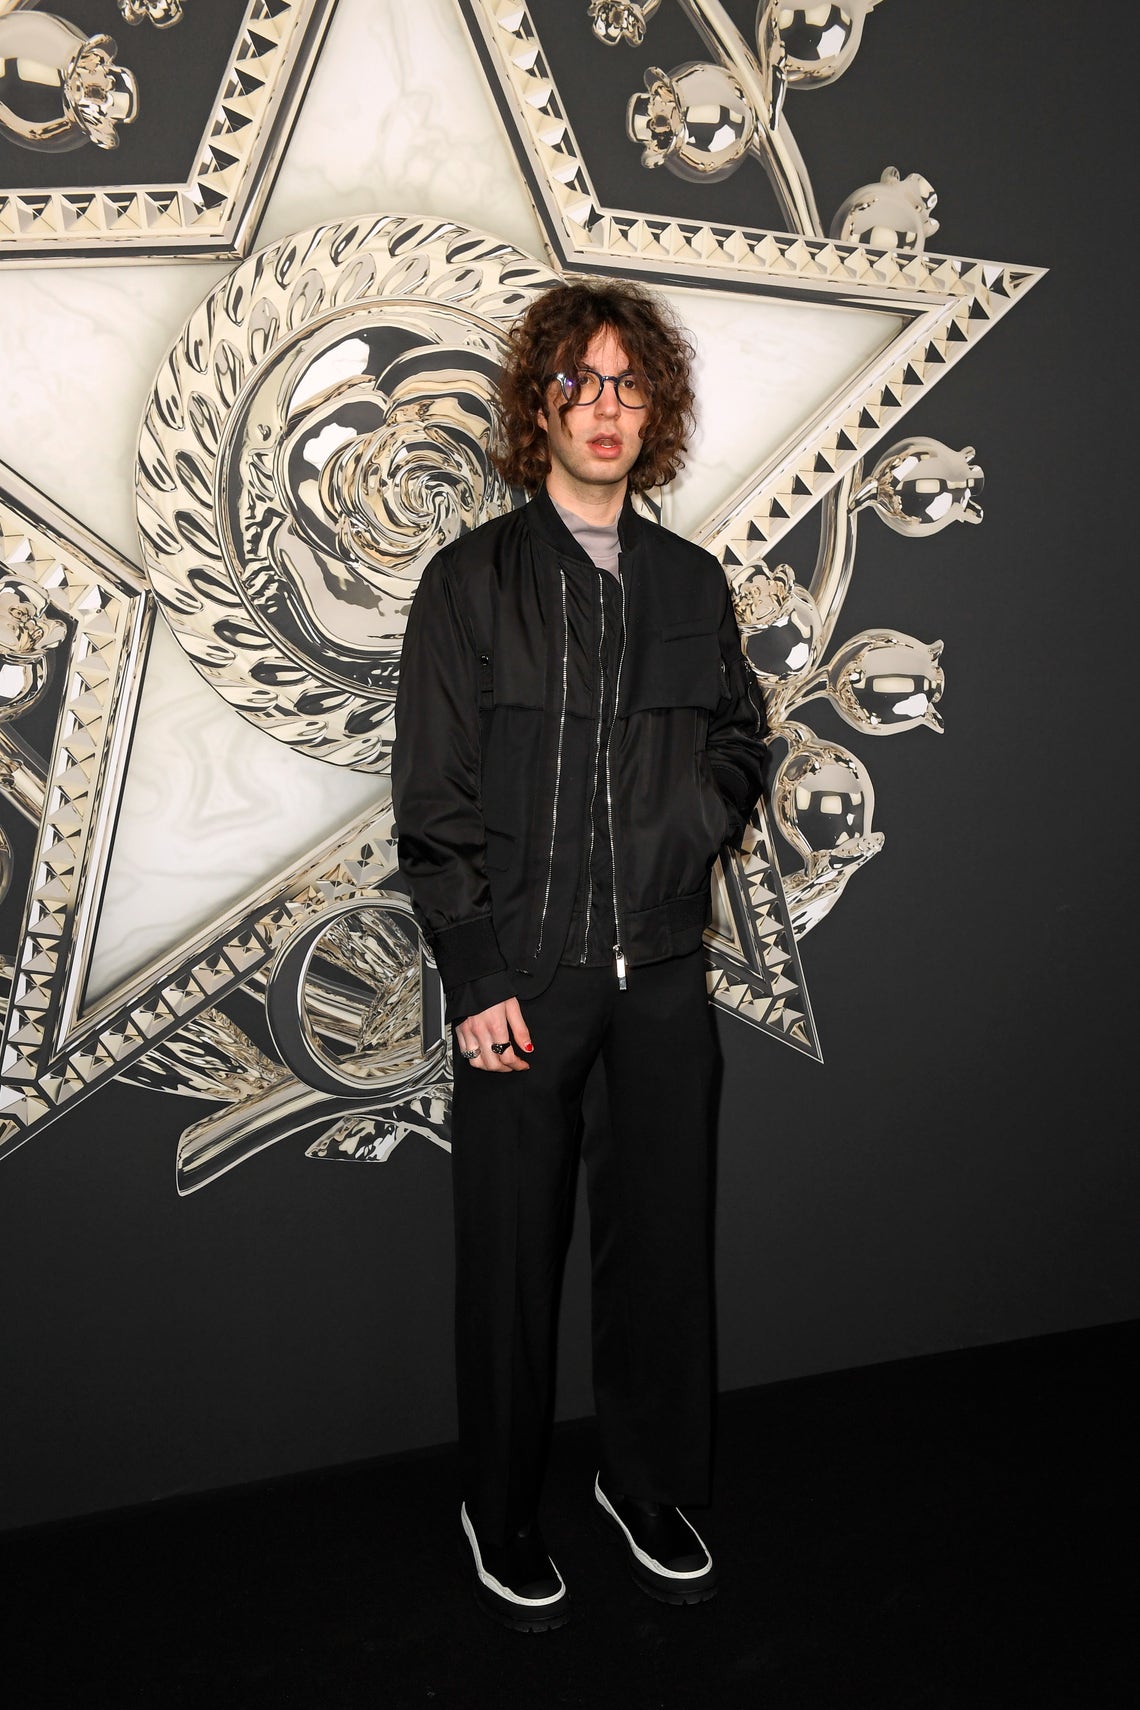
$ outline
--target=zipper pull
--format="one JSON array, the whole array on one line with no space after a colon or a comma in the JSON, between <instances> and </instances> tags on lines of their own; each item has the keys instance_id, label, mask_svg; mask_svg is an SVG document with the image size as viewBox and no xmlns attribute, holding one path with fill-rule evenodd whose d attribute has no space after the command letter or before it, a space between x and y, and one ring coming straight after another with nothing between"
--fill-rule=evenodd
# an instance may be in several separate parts
<instances>
[{"instance_id":1,"label":"zipper pull","mask_svg":"<svg viewBox=\"0 0 1140 1710\"><path fill-rule=\"evenodd\" d=\"M623 991L627 989L625 954L619 945L615 945L614 949L616 970L619 990Z\"/></svg>"}]
</instances>

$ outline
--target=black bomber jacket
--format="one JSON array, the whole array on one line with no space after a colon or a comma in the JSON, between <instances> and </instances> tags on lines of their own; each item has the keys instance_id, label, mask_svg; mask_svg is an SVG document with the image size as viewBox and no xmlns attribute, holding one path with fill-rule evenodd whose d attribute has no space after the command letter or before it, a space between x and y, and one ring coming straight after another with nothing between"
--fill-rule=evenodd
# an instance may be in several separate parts
<instances>
[{"instance_id":1,"label":"black bomber jacket","mask_svg":"<svg viewBox=\"0 0 1140 1710\"><path fill-rule=\"evenodd\" d=\"M452 1021L515 995L521 1000L546 988L561 957L587 854L593 797L600 777L607 793L617 947L629 967L697 949L708 917L711 869L721 846L738 840L764 784L766 722L763 704L742 651L725 576L713 556L624 506L619 522L622 640L610 696L602 694L600 577L543 491L525 507L488 522L444 548L425 569L410 612L401 661L392 774L399 861L436 958ZM602 724L607 698L614 718Z\"/></svg>"}]
</instances>

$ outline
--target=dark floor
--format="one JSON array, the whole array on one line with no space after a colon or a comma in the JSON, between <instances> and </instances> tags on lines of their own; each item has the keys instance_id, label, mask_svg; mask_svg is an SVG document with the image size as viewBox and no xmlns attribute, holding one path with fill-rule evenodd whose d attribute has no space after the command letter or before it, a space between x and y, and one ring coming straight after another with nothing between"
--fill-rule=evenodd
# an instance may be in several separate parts
<instances>
[{"instance_id":1,"label":"dark floor","mask_svg":"<svg viewBox=\"0 0 1140 1710\"><path fill-rule=\"evenodd\" d=\"M768 1386L722 1397L714 1507L695 1516L718 1556L724 1587L711 1604L677 1610L647 1600L588 1521L594 1450L588 1423L558 1428L542 1519L575 1601L571 1625L555 1633L522 1636L499 1629L475 1608L459 1539L450 1454L441 1451L0 1539L6 1630L0 1661L6 1703L15 1707L170 1706L390 1707L629 1710L896 1710L1103 1710L1137 1702L1136 1425L1129 1382L1140 1346L1138 1322Z\"/></svg>"}]
</instances>

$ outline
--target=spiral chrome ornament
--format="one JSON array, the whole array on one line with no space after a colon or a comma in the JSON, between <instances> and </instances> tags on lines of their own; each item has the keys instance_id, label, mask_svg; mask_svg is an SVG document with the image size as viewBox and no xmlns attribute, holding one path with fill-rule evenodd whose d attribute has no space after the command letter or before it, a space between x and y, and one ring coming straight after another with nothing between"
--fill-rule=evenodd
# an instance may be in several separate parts
<instances>
[{"instance_id":1,"label":"spiral chrome ornament","mask_svg":"<svg viewBox=\"0 0 1140 1710\"><path fill-rule=\"evenodd\" d=\"M642 165L652 168L664 164L680 178L707 184L730 176L749 153L757 126L756 115L738 79L727 68L715 64L695 63L682 65L669 74L654 66L645 73L646 90L633 95L627 107L627 127L630 137L643 146Z\"/></svg>"},{"instance_id":2,"label":"spiral chrome ornament","mask_svg":"<svg viewBox=\"0 0 1140 1710\"><path fill-rule=\"evenodd\" d=\"M757 12L756 29L758 38L767 25L770 13L775 10L775 25L784 47L784 75L789 84L802 88L814 88L833 82L849 68L860 46L866 16L878 0L840 0L794 5L779 4L777 0L760 0Z\"/></svg>"},{"instance_id":3,"label":"spiral chrome ornament","mask_svg":"<svg viewBox=\"0 0 1140 1710\"><path fill-rule=\"evenodd\" d=\"M116 42L104 33L89 38L69 21L46 12L19 11L0 17L0 136L22 147L43 152L66 152L90 142L105 150L118 147L117 126L132 122L138 110L138 93L133 74L115 63Z\"/></svg>"},{"instance_id":4,"label":"spiral chrome ornament","mask_svg":"<svg viewBox=\"0 0 1140 1710\"><path fill-rule=\"evenodd\" d=\"M334 763L374 772L389 763L401 643L409 607L426 560L450 539L519 502L488 459L505 328L537 293L557 282L536 262L502 241L448 222L387 215L324 226L283 240L245 261L195 312L159 374L140 437L136 496L146 569L177 636L200 671L239 712L284 742Z\"/></svg>"},{"instance_id":5,"label":"spiral chrome ornament","mask_svg":"<svg viewBox=\"0 0 1140 1710\"><path fill-rule=\"evenodd\" d=\"M984 516L978 497L984 486L984 472L973 463L975 448L969 445L957 453L937 440L915 437L893 446L877 463L870 477L859 485L849 502L852 511L868 505L895 532L914 537L931 535L955 521L977 524Z\"/></svg>"},{"instance_id":6,"label":"spiral chrome ornament","mask_svg":"<svg viewBox=\"0 0 1140 1710\"><path fill-rule=\"evenodd\" d=\"M830 235L839 240L885 249L923 250L927 239L938 230L938 221L931 216L938 195L921 175L913 173L903 180L897 168L887 167L877 183L861 186L841 203L831 224Z\"/></svg>"}]
</instances>

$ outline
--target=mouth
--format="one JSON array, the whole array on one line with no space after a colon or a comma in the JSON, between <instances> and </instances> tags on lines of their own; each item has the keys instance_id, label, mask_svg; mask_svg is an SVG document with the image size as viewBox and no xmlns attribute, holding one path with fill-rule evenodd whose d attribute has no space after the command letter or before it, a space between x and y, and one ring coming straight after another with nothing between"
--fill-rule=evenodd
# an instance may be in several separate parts
<instances>
[{"instance_id":1,"label":"mouth","mask_svg":"<svg viewBox=\"0 0 1140 1710\"><path fill-rule=\"evenodd\" d=\"M596 455L607 458L619 456L623 449L623 442L619 436L608 434L599 434L592 437L587 443L590 450Z\"/></svg>"}]
</instances>

